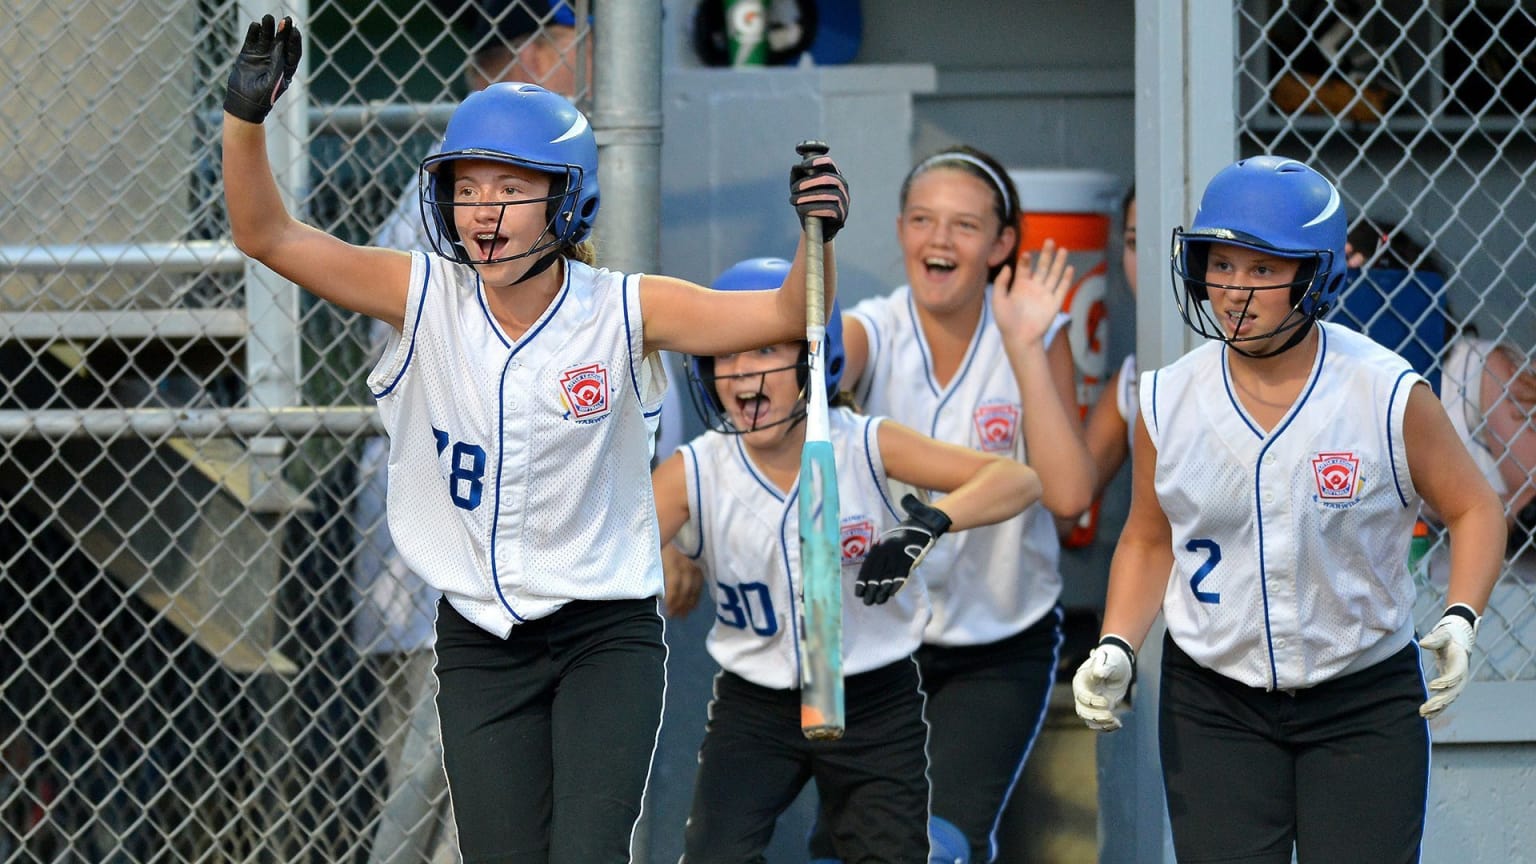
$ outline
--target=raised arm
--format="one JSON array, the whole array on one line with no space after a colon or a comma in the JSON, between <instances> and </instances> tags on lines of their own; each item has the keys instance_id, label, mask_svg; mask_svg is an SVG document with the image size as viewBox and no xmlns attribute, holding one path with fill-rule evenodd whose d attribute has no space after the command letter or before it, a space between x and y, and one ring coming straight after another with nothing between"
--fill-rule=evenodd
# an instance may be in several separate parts
<instances>
[{"instance_id":1,"label":"raised arm","mask_svg":"<svg viewBox=\"0 0 1536 864\"><path fill-rule=\"evenodd\" d=\"M1044 489L1042 503L1058 518L1075 519L1092 504L1096 482L1094 463L1085 442L1077 409L1070 346L1064 336L1058 336L1047 349L1045 338L1072 283L1074 270L1067 262L1067 253L1049 242L1037 257L1025 256L1016 267L1005 267L995 282L991 305L1020 391L1023 408L1022 429L1027 460L1040 474Z\"/></svg>"},{"instance_id":2,"label":"raised arm","mask_svg":"<svg viewBox=\"0 0 1536 864\"><path fill-rule=\"evenodd\" d=\"M806 275L806 248L803 232L788 274L779 290L759 292L741 291L719 292L676 278L649 275L642 278L640 298L647 351L666 350L705 356L728 354L805 337ZM847 184L830 157L819 156L796 165L791 177L790 201L802 219L814 215L822 220L825 245L824 282L826 308L830 314L835 296L836 270L832 239L846 222L849 203Z\"/></svg>"},{"instance_id":3,"label":"raised arm","mask_svg":"<svg viewBox=\"0 0 1536 864\"><path fill-rule=\"evenodd\" d=\"M223 127L223 168L225 197L233 241L242 252L319 297L349 309L402 327L411 268L410 256L406 252L354 246L293 218L285 207L270 166L262 121L286 88L297 68L302 48L300 35L288 17L276 23L270 15L250 25L243 48L231 71L226 94Z\"/></svg>"}]
</instances>

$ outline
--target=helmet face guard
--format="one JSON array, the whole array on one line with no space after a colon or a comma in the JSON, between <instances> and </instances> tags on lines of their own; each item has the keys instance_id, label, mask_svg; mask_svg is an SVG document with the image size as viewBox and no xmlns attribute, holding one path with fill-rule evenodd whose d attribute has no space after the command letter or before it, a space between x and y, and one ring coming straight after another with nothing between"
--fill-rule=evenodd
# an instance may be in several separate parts
<instances>
[{"instance_id":1,"label":"helmet face guard","mask_svg":"<svg viewBox=\"0 0 1536 864\"><path fill-rule=\"evenodd\" d=\"M1176 229L1173 233L1171 248L1171 269L1174 298L1182 318L1188 327L1203 338L1222 341L1245 354L1241 343L1265 341L1284 333L1305 328L1327 311L1328 305L1318 301L1317 274L1330 271L1332 251L1328 250L1277 250L1251 242L1222 238ZM1299 261L1298 273L1292 281L1271 286L1231 286L1208 278L1209 247L1214 243L1233 245ZM1211 287L1249 292L1248 304L1259 291L1285 290L1289 292L1291 311L1276 326L1265 332L1241 336L1230 335L1210 306L1209 291ZM1250 356L1270 356L1291 346L1287 345L1276 350Z\"/></svg>"},{"instance_id":2,"label":"helmet face guard","mask_svg":"<svg viewBox=\"0 0 1536 864\"><path fill-rule=\"evenodd\" d=\"M468 96L453 113L438 152L423 160L418 176L422 217L435 252L464 264L499 263L533 255L563 244L577 244L589 236L600 205L595 137L585 116L568 99L535 85L503 81ZM543 203L546 207L547 227L526 249L482 261L471 261L452 217L458 205L453 196L455 160L476 159L504 163L551 176L548 197L512 202L477 202L474 206L503 206L496 224L499 232L507 206Z\"/></svg>"},{"instance_id":3,"label":"helmet face guard","mask_svg":"<svg viewBox=\"0 0 1536 864\"><path fill-rule=\"evenodd\" d=\"M1313 321L1323 319L1343 288L1347 267L1344 251L1347 222L1338 188L1313 169L1295 160L1272 156L1258 156L1236 162L1219 172L1208 184L1191 227L1174 231L1170 246L1172 285L1177 306L1186 324L1201 337L1220 340L1236 347L1239 343L1270 339L1283 332L1296 331L1282 346L1261 356L1276 354L1299 342ZM1209 286L1223 286L1207 278L1210 245L1217 243L1233 245L1301 262L1293 283L1251 290L1289 289L1292 309L1279 325L1265 333L1231 338L1209 307Z\"/></svg>"},{"instance_id":4,"label":"helmet face guard","mask_svg":"<svg viewBox=\"0 0 1536 864\"><path fill-rule=\"evenodd\" d=\"M505 154L470 152L439 153L423 162L420 183L422 219L429 226L428 237L437 254L462 264L496 264L536 255L561 244L575 218L573 208L582 191L583 172L578 166L549 166L533 165ZM545 205L546 227L526 250L474 260L459 234L454 215L457 208L500 207L495 229L499 234L509 207ZM535 169L550 176L550 194L541 197L508 201L457 202L454 198L454 162L461 159L482 159Z\"/></svg>"},{"instance_id":5,"label":"helmet face guard","mask_svg":"<svg viewBox=\"0 0 1536 864\"><path fill-rule=\"evenodd\" d=\"M707 428L720 433L740 435L776 426L797 423L805 417L810 361L807 345L802 344L796 362L787 366L727 376L715 375L715 357L689 355L686 364L690 398L701 420ZM716 385L718 381L758 378L758 390L762 391L767 374L795 369L799 398L787 417L765 424L752 423L749 428L739 428L721 401ZM713 291L764 291L777 289L789 272L792 263L781 258L756 258L741 261L724 271L710 286ZM824 379L829 397L838 392L846 354L843 347L840 304L834 299L834 306L826 321Z\"/></svg>"},{"instance_id":6,"label":"helmet face guard","mask_svg":"<svg viewBox=\"0 0 1536 864\"><path fill-rule=\"evenodd\" d=\"M712 431L732 435L742 435L803 420L807 412L806 392L804 384L808 376L809 358L807 349L803 345L795 363L771 369L728 375L715 375L715 358L691 356L688 365L689 393L701 421ZM739 426L721 400L717 384L721 381L750 381L756 379L758 392L766 389L766 376L791 369L795 371L800 388L799 398L789 413L780 419L768 422L759 422L755 419L744 428Z\"/></svg>"}]
</instances>

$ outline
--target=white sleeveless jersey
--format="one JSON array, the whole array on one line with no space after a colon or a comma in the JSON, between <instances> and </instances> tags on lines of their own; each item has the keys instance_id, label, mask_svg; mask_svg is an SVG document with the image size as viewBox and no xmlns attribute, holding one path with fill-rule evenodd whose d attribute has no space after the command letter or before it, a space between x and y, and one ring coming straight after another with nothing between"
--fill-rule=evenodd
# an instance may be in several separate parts
<instances>
[{"instance_id":1,"label":"white sleeveless jersey","mask_svg":"<svg viewBox=\"0 0 1536 864\"><path fill-rule=\"evenodd\" d=\"M777 689L797 688L800 680L799 628L803 620L798 517L799 484L786 495L760 474L749 459L739 437L708 432L682 447L691 518L676 543L702 567L714 591L715 621L706 640L708 651L721 667L759 685ZM841 407L829 411L830 435L836 460L842 544L843 670L848 675L871 671L906 657L918 648L931 611L923 578L927 563L887 603L867 606L853 593L859 566L880 535L906 517L899 509L900 496L911 488L887 478L875 433L882 418L866 418Z\"/></svg>"},{"instance_id":2,"label":"white sleeveless jersey","mask_svg":"<svg viewBox=\"0 0 1536 864\"><path fill-rule=\"evenodd\" d=\"M1497 348L1494 341L1463 335L1454 339L1449 347L1442 373L1442 402L1454 427L1465 444L1480 472L1503 500L1508 490L1489 445L1481 401L1482 380L1487 357Z\"/></svg>"},{"instance_id":3,"label":"white sleeveless jersey","mask_svg":"<svg viewBox=\"0 0 1536 864\"><path fill-rule=\"evenodd\" d=\"M1028 462L1023 440L1021 395L987 302L963 362L946 388L938 385L908 285L889 295L862 301L849 312L862 324L868 337L869 357L855 396L870 413L887 416L933 438ZM1060 546L1051 514L1037 502L1014 519L942 537L922 566L935 610L923 641L941 645L986 644L1014 635L1043 618L1056 604L1062 588L1058 565ZM1047 345L1067 320L1061 315L1047 338Z\"/></svg>"},{"instance_id":4,"label":"white sleeveless jersey","mask_svg":"<svg viewBox=\"0 0 1536 864\"><path fill-rule=\"evenodd\" d=\"M1415 589L1407 567L1408 544L1420 501L1409 474L1402 425L1410 389L1423 381L1401 357L1348 328L1323 322L1311 375L1288 413L1268 434L1250 418L1235 396L1223 342L1207 342L1165 369L1143 374L1140 390L1141 411L1157 451L1155 491L1172 528L1174 562L1163 604L1169 635L1199 664L1249 686L1289 690L1312 686L1373 664L1402 649L1411 639Z\"/></svg>"},{"instance_id":5,"label":"white sleeveless jersey","mask_svg":"<svg viewBox=\"0 0 1536 864\"><path fill-rule=\"evenodd\" d=\"M401 191L394 207L372 237L373 245L392 249L421 251L430 258L437 258L423 220L420 204L420 191L414 178ZM666 368L658 352L647 356L641 383L642 392L660 399L669 385ZM657 438L663 417L662 411L646 415L653 439L653 448L662 444ZM678 400L682 394L675 393L663 402L664 411L673 414L680 413ZM381 321L374 321L388 331L394 329ZM438 152L435 147L424 155L429 156ZM665 451L669 453L679 442L675 442Z\"/></svg>"},{"instance_id":6,"label":"white sleeveless jersey","mask_svg":"<svg viewBox=\"0 0 1536 864\"><path fill-rule=\"evenodd\" d=\"M388 512L390 532L407 566L445 594L456 610L488 632L505 637L516 623L546 616L572 599L643 598L660 594L662 585L658 530L649 475L650 435L646 415L657 413L664 386L652 364L644 362L638 278L565 261L565 282L547 310L517 342L509 338L490 313L474 269L415 252L404 333L395 336L368 380L390 439Z\"/></svg>"}]
</instances>

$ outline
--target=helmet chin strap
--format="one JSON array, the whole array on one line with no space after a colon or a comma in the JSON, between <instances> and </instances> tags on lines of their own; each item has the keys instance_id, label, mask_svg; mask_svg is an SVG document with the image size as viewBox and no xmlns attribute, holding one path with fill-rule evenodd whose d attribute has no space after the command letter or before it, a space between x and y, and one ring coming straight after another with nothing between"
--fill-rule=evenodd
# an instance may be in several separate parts
<instances>
[{"instance_id":1,"label":"helmet chin strap","mask_svg":"<svg viewBox=\"0 0 1536 864\"><path fill-rule=\"evenodd\" d=\"M1258 359L1273 357L1283 353L1298 345L1311 331L1316 323L1316 318L1309 316L1303 316L1300 323L1293 327L1291 334L1281 345L1273 350L1265 352L1255 352L1241 349L1236 342L1228 341L1228 346L1239 353L1247 357Z\"/></svg>"},{"instance_id":2,"label":"helmet chin strap","mask_svg":"<svg viewBox=\"0 0 1536 864\"><path fill-rule=\"evenodd\" d=\"M512 284L520 284L542 273L555 263L556 259L560 257L560 251L558 247L552 247L548 253L533 264L523 276L516 280Z\"/></svg>"}]
</instances>

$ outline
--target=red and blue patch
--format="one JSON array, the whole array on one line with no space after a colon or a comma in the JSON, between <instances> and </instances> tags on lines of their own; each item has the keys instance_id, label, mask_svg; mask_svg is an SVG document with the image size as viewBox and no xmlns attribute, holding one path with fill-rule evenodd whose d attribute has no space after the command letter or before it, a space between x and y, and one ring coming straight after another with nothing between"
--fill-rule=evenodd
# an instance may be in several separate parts
<instances>
[{"instance_id":1,"label":"red and blue patch","mask_svg":"<svg viewBox=\"0 0 1536 864\"><path fill-rule=\"evenodd\" d=\"M565 417L579 423L590 423L599 421L609 415L611 403L608 370L599 361L565 369L560 375L559 383L562 389L562 399L567 409Z\"/></svg>"},{"instance_id":2,"label":"red and blue patch","mask_svg":"<svg viewBox=\"0 0 1536 864\"><path fill-rule=\"evenodd\" d=\"M862 514L841 519L841 549L843 566L858 565L864 561L875 542L875 530L873 522Z\"/></svg>"},{"instance_id":3,"label":"red and blue patch","mask_svg":"<svg viewBox=\"0 0 1536 864\"><path fill-rule=\"evenodd\" d=\"M1318 452L1312 460L1318 501L1327 506L1350 506L1357 501L1361 483L1359 458L1353 452Z\"/></svg>"},{"instance_id":4,"label":"red and blue patch","mask_svg":"<svg viewBox=\"0 0 1536 864\"><path fill-rule=\"evenodd\" d=\"M1020 407L1017 403L998 402L979 405L973 413L973 420L979 443L979 449L985 452L1012 452L1015 447L1019 427Z\"/></svg>"}]
</instances>

